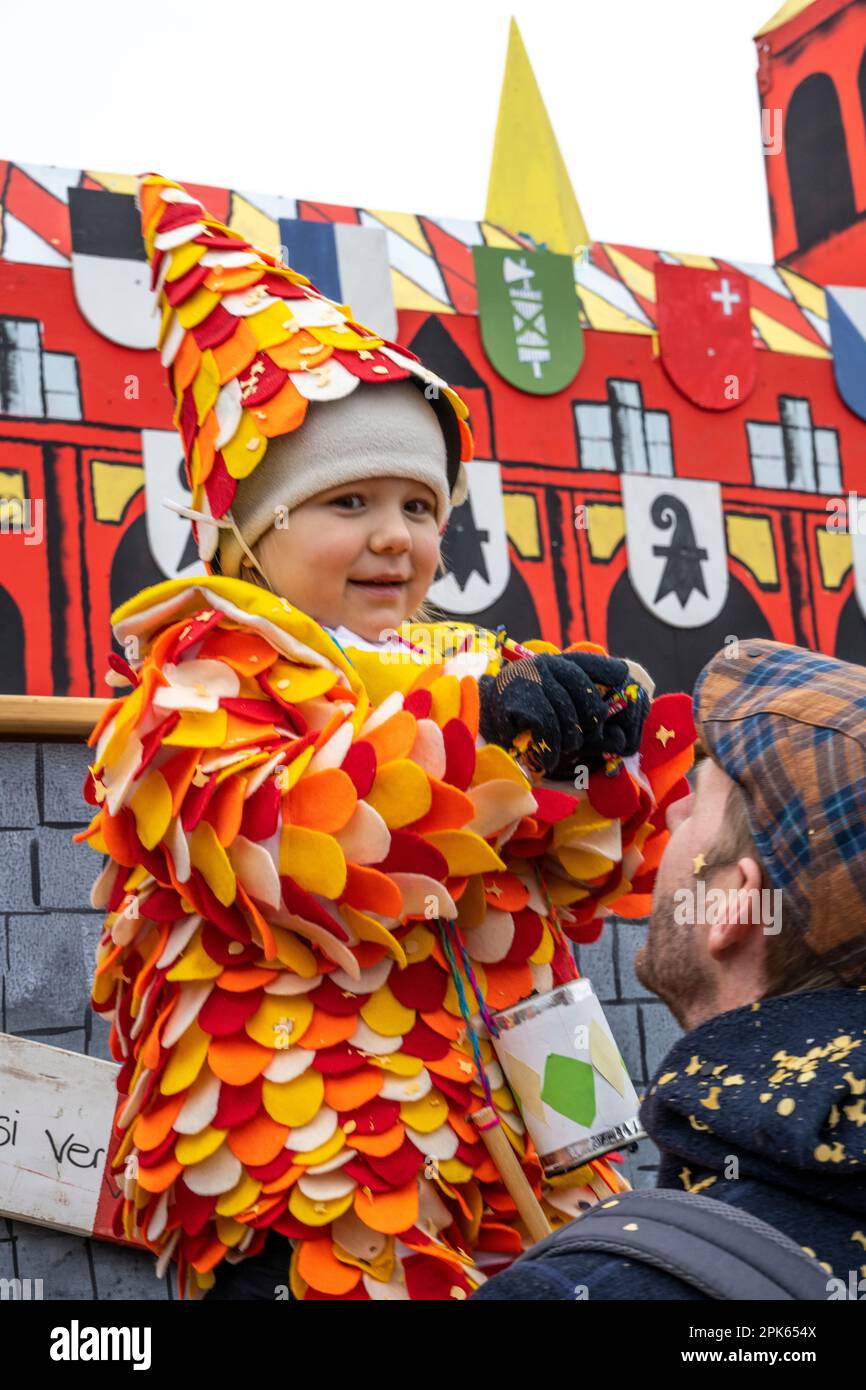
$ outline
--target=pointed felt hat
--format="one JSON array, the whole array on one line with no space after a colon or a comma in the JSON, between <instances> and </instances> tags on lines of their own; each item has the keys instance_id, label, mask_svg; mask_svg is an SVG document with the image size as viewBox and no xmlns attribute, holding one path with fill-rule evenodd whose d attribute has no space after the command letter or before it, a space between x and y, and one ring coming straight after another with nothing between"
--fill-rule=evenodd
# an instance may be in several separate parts
<instances>
[{"instance_id":1,"label":"pointed felt hat","mask_svg":"<svg viewBox=\"0 0 866 1390\"><path fill-rule=\"evenodd\" d=\"M474 451L466 406L457 393L408 350L354 321L350 307L328 299L304 276L257 248L212 216L181 186L152 173L139 179L137 199L161 317L158 345L175 399L174 419L183 443L192 508L173 507L191 517L199 555L209 573L220 545L221 531L229 530L233 570L242 551L250 551L231 510L240 487L262 464L271 441L301 429L312 403L318 411L351 395L363 383L380 388L395 382L414 382L434 410L445 441L447 489L453 504L463 499L466 464Z\"/></svg>"}]
</instances>

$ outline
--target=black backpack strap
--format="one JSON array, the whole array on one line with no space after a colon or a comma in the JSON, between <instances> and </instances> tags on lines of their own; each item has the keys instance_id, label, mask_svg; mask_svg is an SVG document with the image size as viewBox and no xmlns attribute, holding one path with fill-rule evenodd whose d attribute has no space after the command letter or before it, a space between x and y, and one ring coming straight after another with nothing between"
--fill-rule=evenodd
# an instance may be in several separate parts
<instances>
[{"instance_id":1,"label":"black backpack strap","mask_svg":"<svg viewBox=\"0 0 866 1390\"><path fill-rule=\"evenodd\" d=\"M584 1251L605 1252L648 1264L680 1279L714 1300L827 1300L827 1273L799 1245L761 1219L717 1199L671 1189L627 1191L603 1201L527 1251L517 1263L576 1254Z\"/></svg>"}]
</instances>

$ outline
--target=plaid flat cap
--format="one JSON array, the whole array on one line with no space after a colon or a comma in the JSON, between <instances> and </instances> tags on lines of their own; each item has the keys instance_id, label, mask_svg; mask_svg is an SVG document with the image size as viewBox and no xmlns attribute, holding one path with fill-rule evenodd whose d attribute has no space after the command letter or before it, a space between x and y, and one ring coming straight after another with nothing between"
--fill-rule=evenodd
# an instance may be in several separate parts
<instances>
[{"instance_id":1,"label":"plaid flat cap","mask_svg":"<svg viewBox=\"0 0 866 1390\"><path fill-rule=\"evenodd\" d=\"M844 983L861 982L866 964L866 668L792 646L758 639L740 642L715 654L699 675L694 694L697 727L707 752L744 791L752 833L772 886L783 891L782 910L804 928L805 943Z\"/></svg>"}]
</instances>

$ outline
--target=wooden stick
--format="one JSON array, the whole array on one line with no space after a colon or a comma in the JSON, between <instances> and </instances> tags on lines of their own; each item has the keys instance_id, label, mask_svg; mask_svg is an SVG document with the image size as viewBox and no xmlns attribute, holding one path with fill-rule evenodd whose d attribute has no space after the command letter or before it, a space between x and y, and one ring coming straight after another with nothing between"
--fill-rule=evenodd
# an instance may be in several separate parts
<instances>
[{"instance_id":1,"label":"wooden stick","mask_svg":"<svg viewBox=\"0 0 866 1390\"><path fill-rule=\"evenodd\" d=\"M589 1181L589 1185L600 1201L605 1200L616 1194L611 1189L602 1176L596 1170L592 1169L592 1175Z\"/></svg>"},{"instance_id":2,"label":"wooden stick","mask_svg":"<svg viewBox=\"0 0 866 1390\"><path fill-rule=\"evenodd\" d=\"M551 1228L516 1155L492 1107L483 1107L472 1116L486 1147L510 1195L533 1243L538 1242L551 1233Z\"/></svg>"},{"instance_id":3,"label":"wooden stick","mask_svg":"<svg viewBox=\"0 0 866 1390\"><path fill-rule=\"evenodd\" d=\"M107 699L84 697L62 697L31 695L0 695L0 734L29 736L41 734L54 735L70 735L86 739L109 703Z\"/></svg>"}]
</instances>

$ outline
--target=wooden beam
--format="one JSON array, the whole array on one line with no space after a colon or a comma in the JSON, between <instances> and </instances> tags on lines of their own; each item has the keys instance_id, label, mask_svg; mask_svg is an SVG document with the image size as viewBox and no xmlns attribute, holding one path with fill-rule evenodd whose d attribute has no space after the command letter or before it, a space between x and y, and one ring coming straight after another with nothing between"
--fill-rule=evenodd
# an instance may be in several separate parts
<instances>
[{"instance_id":1,"label":"wooden beam","mask_svg":"<svg viewBox=\"0 0 866 1390\"><path fill-rule=\"evenodd\" d=\"M0 737L12 735L34 736L43 735L70 735L86 740L110 701L102 698L40 696L33 695L0 695Z\"/></svg>"}]
</instances>

